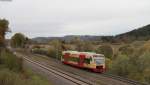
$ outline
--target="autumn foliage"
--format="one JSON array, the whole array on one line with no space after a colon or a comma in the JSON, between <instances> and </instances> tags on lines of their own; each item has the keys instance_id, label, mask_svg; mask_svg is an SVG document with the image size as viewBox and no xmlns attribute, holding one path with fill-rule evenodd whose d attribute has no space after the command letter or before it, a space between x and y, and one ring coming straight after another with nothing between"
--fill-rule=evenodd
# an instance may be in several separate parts
<instances>
[{"instance_id":1,"label":"autumn foliage","mask_svg":"<svg viewBox=\"0 0 150 85\"><path fill-rule=\"evenodd\" d=\"M5 35L7 31L8 33L9 27L8 29L9 22L8 21L4 19L0 19L0 46L3 47L5 42Z\"/></svg>"}]
</instances>

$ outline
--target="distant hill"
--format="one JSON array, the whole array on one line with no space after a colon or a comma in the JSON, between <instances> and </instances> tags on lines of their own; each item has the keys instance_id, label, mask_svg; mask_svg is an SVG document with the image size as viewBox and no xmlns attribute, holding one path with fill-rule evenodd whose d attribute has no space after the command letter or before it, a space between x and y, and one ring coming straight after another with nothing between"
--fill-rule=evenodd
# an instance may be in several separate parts
<instances>
[{"instance_id":1,"label":"distant hill","mask_svg":"<svg viewBox=\"0 0 150 85\"><path fill-rule=\"evenodd\" d=\"M140 28L134 30L121 34L120 34L116 36L115 35L115 39L119 40L128 41L141 40L149 40L150 38L150 25L145 25L147 26L144 26Z\"/></svg>"},{"instance_id":2,"label":"distant hill","mask_svg":"<svg viewBox=\"0 0 150 85\"><path fill-rule=\"evenodd\" d=\"M70 35L62 37L38 37L31 39L34 41L41 43L46 43L52 40L57 39L65 41L67 41L67 42L72 40L76 37L80 38L81 40L88 41L94 41L109 42L131 42L137 40L143 40L141 41L145 40L149 40L150 38L150 25L146 25L148 26L144 26L140 28L124 33L114 36L99 36L83 35Z\"/></svg>"},{"instance_id":3,"label":"distant hill","mask_svg":"<svg viewBox=\"0 0 150 85\"><path fill-rule=\"evenodd\" d=\"M77 37L84 41L89 41L87 40L94 41L101 41L102 37L103 36L96 36L82 35L83 36L77 35L67 35L69 36L59 37L37 37L32 39L32 40L37 42L40 43L46 43L52 40L58 39L61 40L68 42L69 42L75 38Z\"/></svg>"},{"instance_id":4,"label":"distant hill","mask_svg":"<svg viewBox=\"0 0 150 85\"><path fill-rule=\"evenodd\" d=\"M32 38L32 40L37 42L40 43L46 43L54 39L60 39L62 37L35 37L37 38Z\"/></svg>"}]
</instances>

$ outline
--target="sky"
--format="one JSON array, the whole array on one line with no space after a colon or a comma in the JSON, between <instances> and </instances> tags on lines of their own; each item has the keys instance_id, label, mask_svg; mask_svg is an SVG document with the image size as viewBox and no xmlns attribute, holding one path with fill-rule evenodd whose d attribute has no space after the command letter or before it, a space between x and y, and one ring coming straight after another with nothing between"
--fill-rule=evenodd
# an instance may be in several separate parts
<instances>
[{"instance_id":1,"label":"sky","mask_svg":"<svg viewBox=\"0 0 150 85\"><path fill-rule=\"evenodd\" d=\"M4 1L0 0L0 18L4 18L8 20L9 20L10 24L9 26L12 32L7 34L7 38L9 38L13 35L18 32L20 32L31 38L36 37L64 36L67 35L114 35L122 33L141 27L145 25L150 24L150 0L20 0Z\"/></svg>"}]
</instances>

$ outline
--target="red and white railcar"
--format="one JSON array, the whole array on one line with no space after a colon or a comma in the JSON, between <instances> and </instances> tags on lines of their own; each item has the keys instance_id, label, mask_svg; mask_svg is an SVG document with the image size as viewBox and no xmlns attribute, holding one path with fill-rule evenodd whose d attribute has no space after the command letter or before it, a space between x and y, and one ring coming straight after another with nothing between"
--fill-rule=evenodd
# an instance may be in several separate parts
<instances>
[{"instance_id":1,"label":"red and white railcar","mask_svg":"<svg viewBox=\"0 0 150 85\"><path fill-rule=\"evenodd\" d=\"M98 54L91 52L85 52L71 51L63 51L62 54L61 60L64 64L68 64L74 66L82 68L86 68L91 70L95 72L105 72L106 69L105 64L105 58L103 54Z\"/></svg>"}]
</instances>

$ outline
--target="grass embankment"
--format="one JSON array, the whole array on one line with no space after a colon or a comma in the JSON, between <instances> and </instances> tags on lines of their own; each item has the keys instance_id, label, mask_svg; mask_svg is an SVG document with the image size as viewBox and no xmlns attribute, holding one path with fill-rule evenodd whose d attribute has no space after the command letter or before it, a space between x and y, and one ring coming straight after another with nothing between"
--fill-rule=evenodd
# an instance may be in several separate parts
<instances>
[{"instance_id":1,"label":"grass embankment","mask_svg":"<svg viewBox=\"0 0 150 85\"><path fill-rule=\"evenodd\" d=\"M40 76L36 74L34 74L31 70L27 69L25 70L23 67L22 59L17 57L12 53L7 50L3 50L0 54L0 85L50 85L48 81Z\"/></svg>"}]
</instances>

